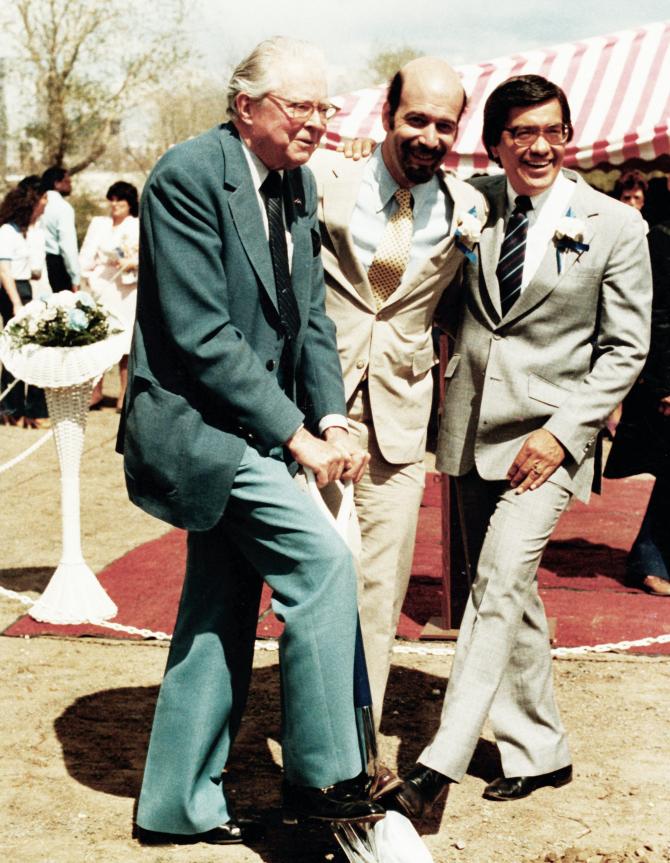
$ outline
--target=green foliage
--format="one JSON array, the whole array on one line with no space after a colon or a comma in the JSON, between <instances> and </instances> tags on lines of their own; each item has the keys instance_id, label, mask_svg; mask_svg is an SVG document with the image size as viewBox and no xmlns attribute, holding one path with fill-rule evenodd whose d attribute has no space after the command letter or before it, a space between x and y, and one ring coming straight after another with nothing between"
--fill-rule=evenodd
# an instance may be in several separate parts
<instances>
[{"instance_id":1,"label":"green foliage","mask_svg":"<svg viewBox=\"0 0 670 863\"><path fill-rule=\"evenodd\" d=\"M24 126L24 135L39 148L42 167L65 164L73 175L99 159L118 130L120 119L154 87L165 83L191 56L192 50L184 39L182 30L190 0L162 0L155 4L138 4L130 0L14 0L11 20L7 32L20 52L16 70L22 75L21 85L26 104L35 104L34 117ZM32 86L32 100L28 95Z\"/></svg>"},{"instance_id":2,"label":"green foliage","mask_svg":"<svg viewBox=\"0 0 670 863\"><path fill-rule=\"evenodd\" d=\"M388 46L380 48L368 62L368 70L374 79L373 83L378 84L387 83L400 68L412 60L422 56L422 54L410 46L404 44L403 46L393 47Z\"/></svg>"}]
</instances>

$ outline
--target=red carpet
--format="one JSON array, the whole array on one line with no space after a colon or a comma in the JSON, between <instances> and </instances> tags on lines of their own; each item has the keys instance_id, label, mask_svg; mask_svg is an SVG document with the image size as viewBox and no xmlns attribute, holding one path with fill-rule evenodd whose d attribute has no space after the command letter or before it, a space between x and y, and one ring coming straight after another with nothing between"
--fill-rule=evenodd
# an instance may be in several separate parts
<instances>
[{"instance_id":1,"label":"red carpet","mask_svg":"<svg viewBox=\"0 0 670 863\"><path fill-rule=\"evenodd\" d=\"M604 481L604 495L593 497L588 507L578 502L563 516L544 557L538 580L548 616L557 618L556 645L565 646L634 640L670 632L670 601L622 585L626 552L637 532L651 488L651 480L635 478L630 480ZM156 631L172 632L184 570L185 533L173 529L159 539L140 546L110 565L98 577L119 608L117 622ZM399 636L416 640L428 619L440 613L441 578L441 543L440 484L438 475L430 474L421 511L411 584L398 630ZM118 636L110 630L92 626L58 626L39 623L24 615L4 632L8 635ZM259 637L275 637L282 631L271 610L269 590L263 592L258 629ZM670 653L670 644L639 648L637 652Z\"/></svg>"}]
</instances>

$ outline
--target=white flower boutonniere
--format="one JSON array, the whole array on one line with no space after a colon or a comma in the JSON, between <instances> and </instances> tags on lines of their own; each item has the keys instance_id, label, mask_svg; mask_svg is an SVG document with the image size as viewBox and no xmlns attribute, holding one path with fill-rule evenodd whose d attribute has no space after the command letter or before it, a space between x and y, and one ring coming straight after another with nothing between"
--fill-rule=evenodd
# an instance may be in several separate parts
<instances>
[{"instance_id":1,"label":"white flower boutonniere","mask_svg":"<svg viewBox=\"0 0 670 863\"><path fill-rule=\"evenodd\" d=\"M476 208L472 207L469 211L458 216L455 234L456 246L471 262L477 261L473 251L475 246L480 240L482 227L477 214Z\"/></svg>"},{"instance_id":2,"label":"white flower boutonniere","mask_svg":"<svg viewBox=\"0 0 670 863\"><path fill-rule=\"evenodd\" d=\"M561 252L572 251L579 253L586 252L589 248L589 244L583 242L585 233L585 226L582 220L575 218L570 208L566 215L560 219L554 233L554 240L557 251L557 262L558 272L560 275L562 267Z\"/></svg>"}]
</instances>

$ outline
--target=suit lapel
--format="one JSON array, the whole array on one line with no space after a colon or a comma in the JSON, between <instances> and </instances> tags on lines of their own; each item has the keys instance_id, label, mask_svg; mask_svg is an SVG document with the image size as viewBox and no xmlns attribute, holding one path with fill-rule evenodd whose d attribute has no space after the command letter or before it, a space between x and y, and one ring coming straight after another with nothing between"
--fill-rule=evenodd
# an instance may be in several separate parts
<instances>
[{"instance_id":1,"label":"suit lapel","mask_svg":"<svg viewBox=\"0 0 670 863\"><path fill-rule=\"evenodd\" d=\"M552 237L536 272L519 299L511 308L505 318L505 323L511 322L524 314L542 301L564 280L569 277L570 270L583 253L570 250L560 252L560 272L556 245ZM576 219L581 220L585 227L584 243L589 245L595 231L594 218L598 212L588 208L581 184L581 178L578 178L576 188L569 205Z\"/></svg>"},{"instance_id":2,"label":"suit lapel","mask_svg":"<svg viewBox=\"0 0 670 863\"><path fill-rule=\"evenodd\" d=\"M349 226L355 205L362 177L367 161L348 162L342 158L342 165L328 175L323 182L323 217L326 228L331 239L338 263L347 283L352 286L358 298L364 300L371 308L376 307L365 269L361 265L356 254Z\"/></svg>"},{"instance_id":3,"label":"suit lapel","mask_svg":"<svg viewBox=\"0 0 670 863\"><path fill-rule=\"evenodd\" d=\"M221 141L226 163L224 185L229 191L227 201L236 231L249 260L274 307L278 311L272 261L257 197L246 159L242 150L242 145L235 133L231 132L229 127L223 126Z\"/></svg>"},{"instance_id":4,"label":"suit lapel","mask_svg":"<svg viewBox=\"0 0 670 863\"><path fill-rule=\"evenodd\" d=\"M299 170L286 172L285 211L293 245L291 264L291 280L294 293L299 309L301 321L307 320L309 316L309 305L311 290L311 276L310 271L313 254L311 232L304 219L305 207L305 194Z\"/></svg>"},{"instance_id":5,"label":"suit lapel","mask_svg":"<svg viewBox=\"0 0 670 863\"><path fill-rule=\"evenodd\" d=\"M500 294L496 272L500 247L504 234L504 220L506 208L506 182L504 174L493 178L487 186L480 189L486 195L489 205L489 215L479 243L479 254L481 271L479 280L479 292L474 298L481 310L493 324L497 324L501 316Z\"/></svg>"}]
</instances>

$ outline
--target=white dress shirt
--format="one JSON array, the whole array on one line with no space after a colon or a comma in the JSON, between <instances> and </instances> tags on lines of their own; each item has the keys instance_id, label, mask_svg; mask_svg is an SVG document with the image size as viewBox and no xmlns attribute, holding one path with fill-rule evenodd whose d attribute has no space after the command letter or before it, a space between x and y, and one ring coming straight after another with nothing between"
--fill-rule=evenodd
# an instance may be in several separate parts
<instances>
[{"instance_id":1,"label":"white dress shirt","mask_svg":"<svg viewBox=\"0 0 670 863\"><path fill-rule=\"evenodd\" d=\"M80 273L78 255L78 245L76 232L74 211L72 207L59 192L50 189L47 193L47 204L42 219L42 223L45 233L46 254L61 255L73 285L78 285L80 280Z\"/></svg>"},{"instance_id":2,"label":"white dress shirt","mask_svg":"<svg viewBox=\"0 0 670 863\"><path fill-rule=\"evenodd\" d=\"M532 209L528 211L528 228L524 267L521 288L521 293L535 275L549 244L553 239L558 222L567 213L576 185L560 171L555 181L549 189L542 193L531 197ZM517 195L508 179L507 184L507 202L506 223L514 207Z\"/></svg>"},{"instance_id":3,"label":"white dress shirt","mask_svg":"<svg viewBox=\"0 0 670 863\"><path fill-rule=\"evenodd\" d=\"M393 195L399 187L387 169L382 156L382 148L378 147L368 161L364 170L358 195L351 219L350 230L356 255L362 266L368 271L383 236L388 221L398 207ZM450 196L445 194L438 177L434 175L428 182L414 185L410 189L413 200L413 232L409 260L400 284L404 284L411 279L431 256L436 245L446 237L450 228L453 206Z\"/></svg>"}]
</instances>

